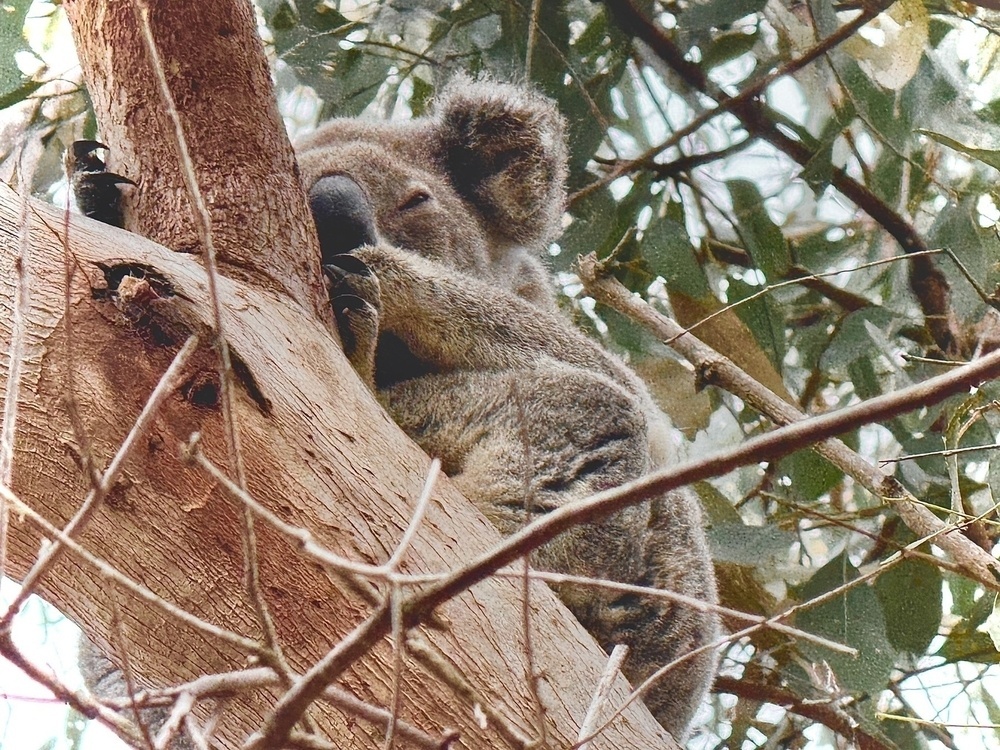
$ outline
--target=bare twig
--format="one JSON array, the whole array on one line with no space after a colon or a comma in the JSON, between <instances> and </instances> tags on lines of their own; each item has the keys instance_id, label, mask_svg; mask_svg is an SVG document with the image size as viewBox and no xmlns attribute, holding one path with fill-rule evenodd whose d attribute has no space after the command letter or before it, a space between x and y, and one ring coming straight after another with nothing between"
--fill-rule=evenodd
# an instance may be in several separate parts
<instances>
[{"instance_id":1,"label":"bare twig","mask_svg":"<svg viewBox=\"0 0 1000 750\"><path fill-rule=\"evenodd\" d=\"M900 483L876 467L838 440L824 439L851 428L811 430L809 426L855 423L850 428L884 420L913 409L933 404L996 376L1000 369L1000 358L994 353L945 374L842 410L810 418L763 386L726 358L693 336L685 334L680 326L651 307L605 274L595 259L589 256L580 260L580 276L588 293L639 322L664 340L671 340L671 346L696 366L705 383L718 385L738 395L754 408L777 423L802 429L808 437L797 448L813 443L815 450L875 495L890 503L910 529L919 535L934 538L936 545L952 557L968 575L994 591L1000 589L997 575L1000 570L993 558L954 528L947 525L926 508L918 504ZM747 442L767 441L767 435Z\"/></svg>"},{"instance_id":2,"label":"bare twig","mask_svg":"<svg viewBox=\"0 0 1000 750\"><path fill-rule=\"evenodd\" d=\"M142 737L135 725L117 713L110 710L84 693L71 690L65 686L49 671L32 663L17 647L13 642L11 632L7 630L0 630L0 654L17 667L34 682L48 689L59 700L71 706L85 716L97 719L110 728L120 737L134 746L142 742Z\"/></svg>"},{"instance_id":3,"label":"bare twig","mask_svg":"<svg viewBox=\"0 0 1000 750\"><path fill-rule=\"evenodd\" d=\"M795 714L828 727L856 745L861 750L890 750L895 746L887 744L880 738L868 732L833 700L821 701L804 699L790 691L777 687L748 680L719 675L715 679L714 691L722 693L728 693L754 701L770 703L780 706Z\"/></svg>"},{"instance_id":4,"label":"bare twig","mask_svg":"<svg viewBox=\"0 0 1000 750\"><path fill-rule=\"evenodd\" d=\"M619 644L613 648L603 673L596 687L593 698L582 723L578 737L579 750L589 750L590 743L585 741L585 738L592 736L602 709L608 701L613 683L627 657L629 650L627 646Z\"/></svg>"},{"instance_id":5,"label":"bare twig","mask_svg":"<svg viewBox=\"0 0 1000 750\"><path fill-rule=\"evenodd\" d=\"M227 697L233 695L281 685L282 681L270 667L256 667L248 669L206 675L182 684L166 688L138 692L134 697L134 704L143 708L175 703L174 714L183 712L187 705L186 701L177 708L186 695L195 700ZM392 719L391 712L360 700L350 692L335 686L330 686L320 695L321 699L349 715L358 717L385 731ZM458 737L454 732L444 732L441 737L434 738L405 721L397 720L397 732L400 739L414 746L431 750L442 748ZM131 705L130 699L104 700L107 705L116 708L125 708Z\"/></svg>"},{"instance_id":6,"label":"bare twig","mask_svg":"<svg viewBox=\"0 0 1000 750\"><path fill-rule=\"evenodd\" d=\"M856 649L779 622L778 619L786 619L790 614L784 613L768 617L747 613L727 607L691 597L668 590L588 577L532 570L529 578L555 586L570 584L639 595L643 597L658 598L701 611L707 611L716 613L731 620L752 623L784 634L801 641L807 641L839 653L854 656L859 655ZM519 570L501 569L494 574L500 577L514 578L524 576Z\"/></svg>"},{"instance_id":7,"label":"bare twig","mask_svg":"<svg viewBox=\"0 0 1000 750\"><path fill-rule=\"evenodd\" d=\"M224 316L218 286L218 266L216 250L213 238L211 216L200 189L177 107L169 87L150 23L150 8L147 0L135 0L133 6L134 13L162 101L173 126L172 131L186 188L193 204L195 221L204 250L204 259L216 338L215 345L219 355L220 399L229 465L239 487L246 488L246 479L240 443L240 435L234 412L233 377L231 358L225 331ZM290 674L290 670L284 658L260 583L253 514L249 508L244 506L242 518L242 539L245 583L268 649L265 659L272 660L282 674Z\"/></svg>"},{"instance_id":8,"label":"bare twig","mask_svg":"<svg viewBox=\"0 0 1000 750\"><path fill-rule=\"evenodd\" d=\"M178 386L188 361L197 349L200 342L197 335L191 335L175 356L167 370L161 377L131 429L103 474L99 485L91 489L77 512L64 528L62 534L46 547L22 581L22 588L0 620L0 630L8 626L25 601L33 592L39 580L59 559L65 546L64 539L75 539L96 511L107 494L113 487L126 460L137 443L145 436L164 401Z\"/></svg>"},{"instance_id":9,"label":"bare twig","mask_svg":"<svg viewBox=\"0 0 1000 750\"><path fill-rule=\"evenodd\" d=\"M389 600L391 605L392 621L393 665L391 685L391 718L388 724L384 746L386 750L390 750L394 746L397 726L402 705L401 685L405 644L401 605L402 599L402 587L396 578L399 566L418 530L430 501L440 470L440 461L436 458L432 460L424 488L419 498L407 528L390 558L384 566L390 579L389 590Z\"/></svg>"}]
</instances>

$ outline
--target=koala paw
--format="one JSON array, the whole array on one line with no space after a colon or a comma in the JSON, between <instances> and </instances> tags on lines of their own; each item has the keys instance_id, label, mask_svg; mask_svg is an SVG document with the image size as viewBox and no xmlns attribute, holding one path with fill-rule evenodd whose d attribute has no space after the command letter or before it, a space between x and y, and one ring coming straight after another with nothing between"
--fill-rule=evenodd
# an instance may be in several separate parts
<instances>
[{"instance_id":1,"label":"koala paw","mask_svg":"<svg viewBox=\"0 0 1000 750\"><path fill-rule=\"evenodd\" d=\"M124 223L122 214L120 184L135 185L129 178L108 171L105 162L93 152L99 149L108 149L104 144L93 140L78 140L73 143L66 153L65 164L67 173L78 207L84 215L110 225L122 228Z\"/></svg>"},{"instance_id":2,"label":"koala paw","mask_svg":"<svg viewBox=\"0 0 1000 750\"><path fill-rule=\"evenodd\" d=\"M335 256L322 266L328 281L328 289L338 329L345 353L354 368L366 383L374 390L375 356L379 330L379 316L381 305L381 296L378 278L362 260L350 253Z\"/></svg>"}]
</instances>

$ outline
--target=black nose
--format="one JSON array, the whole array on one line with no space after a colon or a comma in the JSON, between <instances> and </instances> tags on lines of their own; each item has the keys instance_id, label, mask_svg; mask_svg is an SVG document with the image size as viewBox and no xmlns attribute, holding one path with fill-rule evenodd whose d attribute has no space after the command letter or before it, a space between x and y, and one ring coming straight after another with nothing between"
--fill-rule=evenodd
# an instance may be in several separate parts
<instances>
[{"instance_id":1,"label":"black nose","mask_svg":"<svg viewBox=\"0 0 1000 750\"><path fill-rule=\"evenodd\" d=\"M352 179L344 175L334 175L320 178L309 191L310 206L317 229L324 264L329 262L332 257L350 252L364 245L376 243L376 235L373 210L361 187Z\"/></svg>"}]
</instances>

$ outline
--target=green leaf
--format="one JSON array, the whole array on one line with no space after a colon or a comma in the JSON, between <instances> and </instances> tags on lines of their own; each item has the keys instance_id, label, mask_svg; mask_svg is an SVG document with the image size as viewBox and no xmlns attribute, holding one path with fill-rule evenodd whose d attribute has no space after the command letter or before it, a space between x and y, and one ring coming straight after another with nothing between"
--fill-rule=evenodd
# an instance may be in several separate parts
<instances>
[{"instance_id":1,"label":"green leaf","mask_svg":"<svg viewBox=\"0 0 1000 750\"><path fill-rule=\"evenodd\" d=\"M877 693L885 688L894 665L896 653L887 636L884 616L879 598L869 585L861 584L819 605L806 608L796 618L796 625L805 630L857 649L859 653L857 658L836 652L810 642L800 641L797 646L807 659L827 662L834 672L841 687L852 692ZM857 578L859 572L842 553L822 567L799 592L801 601L806 602Z\"/></svg>"},{"instance_id":2,"label":"green leaf","mask_svg":"<svg viewBox=\"0 0 1000 750\"><path fill-rule=\"evenodd\" d=\"M772 298L767 295L749 299L753 295L760 291L759 287L749 285L741 280L733 278L729 282L729 300L731 304L740 303L735 309L736 313L751 332L762 350L766 353L773 368L780 374L785 354L785 345L783 317Z\"/></svg>"},{"instance_id":3,"label":"green leaf","mask_svg":"<svg viewBox=\"0 0 1000 750\"><path fill-rule=\"evenodd\" d=\"M729 26L735 21L748 15L759 12L766 4L766 0L702 0L702 2L693 5L681 16L685 28L691 30L713 28L725 28Z\"/></svg>"},{"instance_id":4,"label":"green leaf","mask_svg":"<svg viewBox=\"0 0 1000 750\"><path fill-rule=\"evenodd\" d=\"M16 62L16 54L29 49L24 36L24 26L27 15L32 3L27 0L15 0L0 5L0 104L5 107L22 100L38 86L25 78Z\"/></svg>"},{"instance_id":5,"label":"green leaf","mask_svg":"<svg viewBox=\"0 0 1000 750\"><path fill-rule=\"evenodd\" d=\"M875 350L870 325L877 329L888 330L893 322L893 315L883 308L872 307L853 312L845 317L835 336L823 354L819 365L825 369L843 371L843 368L861 358L870 358Z\"/></svg>"},{"instance_id":6,"label":"green leaf","mask_svg":"<svg viewBox=\"0 0 1000 750\"><path fill-rule=\"evenodd\" d=\"M780 229L772 220L766 210L763 197L755 184L746 180L731 180L726 183L733 201L733 208L738 221L737 229L753 262L764 274L770 284L785 278L792 264L788 245Z\"/></svg>"},{"instance_id":7,"label":"green leaf","mask_svg":"<svg viewBox=\"0 0 1000 750\"><path fill-rule=\"evenodd\" d=\"M984 149L968 146L954 139L939 133L923 129L918 129L917 132L925 135L942 144L962 153L971 158L986 164L996 169L1000 170L1000 151L996 150Z\"/></svg>"},{"instance_id":8,"label":"green leaf","mask_svg":"<svg viewBox=\"0 0 1000 750\"><path fill-rule=\"evenodd\" d=\"M685 227L667 216L653 220L644 234L642 244L642 252L654 273L664 278L668 289L685 294L696 299L703 299L711 294L705 274L697 258Z\"/></svg>"},{"instance_id":9,"label":"green leaf","mask_svg":"<svg viewBox=\"0 0 1000 750\"><path fill-rule=\"evenodd\" d=\"M712 559L717 562L725 562L751 566L765 566L786 557L790 547L794 542L797 535L772 526L749 526L740 522L714 524L707 530Z\"/></svg>"},{"instance_id":10,"label":"green leaf","mask_svg":"<svg viewBox=\"0 0 1000 750\"><path fill-rule=\"evenodd\" d=\"M791 482L791 491L806 502L814 502L844 479L843 472L812 450L804 450L795 452L779 461L777 471L788 476Z\"/></svg>"},{"instance_id":11,"label":"green leaf","mask_svg":"<svg viewBox=\"0 0 1000 750\"><path fill-rule=\"evenodd\" d=\"M889 640L896 649L915 654L923 654L940 629L943 612L942 591L943 578L939 567L925 560L907 559L894 565L879 576L874 585L885 616L886 630Z\"/></svg>"},{"instance_id":12,"label":"green leaf","mask_svg":"<svg viewBox=\"0 0 1000 750\"><path fill-rule=\"evenodd\" d=\"M702 59L702 66L707 70L732 61L750 52L758 41L758 32L746 33L742 31L719 34L714 39L705 52Z\"/></svg>"}]
</instances>

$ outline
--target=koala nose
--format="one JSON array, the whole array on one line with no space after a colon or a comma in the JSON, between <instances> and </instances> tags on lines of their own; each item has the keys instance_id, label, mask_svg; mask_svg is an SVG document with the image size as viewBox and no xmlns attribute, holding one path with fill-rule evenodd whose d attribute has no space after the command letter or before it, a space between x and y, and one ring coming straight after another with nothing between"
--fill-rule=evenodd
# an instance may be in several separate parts
<instances>
[{"instance_id":1,"label":"koala nose","mask_svg":"<svg viewBox=\"0 0 1000 750\"><path fill-rule=\"evenodd\" d=\"M348 253L364 245L376 243L376 235L373 210L361 187L352 179L344 175L333 175L319 178L309 191L309 200L320 243L323 262L329 262L334 256Z\"/></svg>"}]
</instances>

